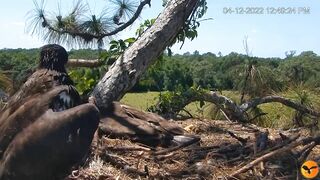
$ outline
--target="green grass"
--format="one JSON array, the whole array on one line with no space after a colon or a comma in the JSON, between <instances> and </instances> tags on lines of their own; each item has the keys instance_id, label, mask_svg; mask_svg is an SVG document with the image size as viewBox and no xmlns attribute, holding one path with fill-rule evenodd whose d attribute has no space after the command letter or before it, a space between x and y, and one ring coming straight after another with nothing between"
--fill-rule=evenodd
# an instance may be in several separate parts
<instances>
[{"instance_id":1,"label":"green grass","mask_svg":"<svg viewBox=\"0 0 320 180\"><path fill-rule=\"evenodd\" d=\"M143 92L141 93L127 93L121 100L122 103L132 106L140 110L145 110L152 105L155 105L158 101L159 92ZM197 118L218 119L225 119L221 112L215 112L216 108L214 104L205 102L205 104L201 109L200 106L200 102L194 102L190 104L184 108L189 112L195 117ZM239 100L240 95L237 93L233 91L223 91L221 94L230 98L234 101L238 102ZM187 114L182 112L181 114L182 114L186 115Z\"/></svg>"},{"instance_id":2,"label":"green grass","mask_svg":"<svg viewBox=\"0 0 320 180\"><path fill-rule=\"evenodd\" d=\"M264 104L259 107L265 112L268 113L261 121L255 123L261 126L268 127L279 128L288 128L292 127L292 120L294 116L295 112L295 110L279 103L267 103L269 104ZM320 96L319 92L311 91L310 90L298 89L292 90L292 89L285 92L279 93L278 95L294 100L298 103L300 101L298 95L298 93L305 92L307 96L307 100L308 99L306 103L308 107L318 111L320 111ZM310 122L310 118L305 117L303 121L307 123Z\"/></svg>"},{"instance_id":3,"label":"green grass","mask_svg":"<svg viewBox=\"0 0 320 180\"><path fill-rule=\"evenodd\" d=\"M264 127L281 128L288 128L292 127L292 119L294 115L295 111L279 103L267 103L269 104L264 104L258 107L264 112L268 113L268 114L258 119L256 119L254 123ZM156 104L158 100L159 92L145 92L143 93L128 93L122 98L121 102L135 107L140 110L145 110L152 105ZM194 117L212 119L225 119L222 113L216 108L214 104L207 103L200 109L200 102L194 102L190 104L184 108L191 113ZM307 91L308 95L309 101L313 108L319 111L320 109L320 96L318 92ZM237 92L231 91L223 91L222 94L227 97L238 103L241 95ZM292 90L288 90L287 92L279 93L278 95L292 99L296 100L298 99L297 92ZM306 123L309 120L306 118Z\"/></svg>"},{"instance_id":4,"label":"green grass","mask_svg":"<svg viewBox=\"0 0 320 180\"><path fill-rule=\"evenodd\" d=\"M152 105L156 104L158 100L159 92L144 92L140 93L127 93L121 100L121 102L125 104L130 105L140 110L145 110Z\"/></svg>"}]
</instances>

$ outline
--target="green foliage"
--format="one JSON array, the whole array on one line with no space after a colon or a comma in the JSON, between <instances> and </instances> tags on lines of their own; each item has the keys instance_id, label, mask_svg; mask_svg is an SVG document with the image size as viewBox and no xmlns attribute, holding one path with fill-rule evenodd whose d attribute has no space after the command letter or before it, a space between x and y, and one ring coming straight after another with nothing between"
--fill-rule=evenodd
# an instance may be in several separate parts
<instances>
[{"instance_id":1,"label":"green foliage","mask_svg":"<svg viewBox=\"0 0 320 180\"><path fill-rule=\"evenodd\" d=\"M14 83L12 89L13 92L17 90L20 86L32 72L36 67L39 51L38 49L32 49L28 50L22 49L2 49L4 50L0 50L0 71L5 72L7 77L13 81Z\"/></svg>"},{"instance_id":2,"label":"green foliage","mask_svg":"<svg viewBox=\"0 0 320 180\"><path fill-rule=\"evenodd\" d=\"M145 72L133 89L133 91L171 91L179 87L184 88L188 88L194 86L200 86L205 89L222 90L241 90L245 73L247 56L242 54L234 53L220 57L212 53L200 54L197 52L193 53L187 53L180 55L169 56L164 54ZM276 58L266 58L250 57L255 64L255 67L259 69L255 77L257 78L251 86L260 88L251 88L247 90L256 90L250 93L254 96L259 96L281 91L285 91L287 89L301 84L312 89L320 88L320 56L310 52L304 52L299 55L284 59ZM4 49L0 51L0 71L4 71L9 78L15 83L13 89L16 90L36 68L39 54L39 49L32 49L28 50L22 49ZM119 52L125 49L135 40L132 38L113 42L113 46L107 51L101 51L88 49L76 50L72 50L68 53L70 58L94 59L100 58L106 60L106 66L100 67L97 73L92 74L101 74L107 70L107 65L111 65L121 53ZM82 83L81 75L90 75L86 78L88 81L92 78L91 73L85 73L84 70L80 70L75 77L75 81L81 84L91 84L89 83ZM101 76L96 75L94 79L97 81ZM90 86L81 85L81 87L92 87L92 83ZM86 88L82 90L84 92Z\"/></svg>"},{"instance_id":3,"label":"green foliage","mask_svg":"<svg viewBox=\"0 0 320 180\"><path fill-rule=\"evenodd\" d=\"M30 50L22 49L2 49L0 52L0 72L4 72L8 78L12 80L13 84L12 91L14 92L21 86L37 67L40 52L39 49L28 49ZM82 68L78 70L72 69L71 72L73 77L76 82L81 84L81 92L85 92L88 88L93 86L100 78L95 71L98 71L99 73L103 73L103 68L97 70L93 69L93 70L88 69L84 70L86 68ZM84 50L71 50L69 53L69 58L81 58L96 59L100 56L97 50L86 49ZM94 76L94 82L91 80ZM82 75L87 76L89 77L83 77ZM86 80L82 82L85 78ZM72 72L77 71L79 72Z\"/></svg>"},{"instance_id":4,"label":"green foliage","mask_svg":"<svg viewBox=\"0 0 320 180\"><path fill-rule=\"evenodd\" d=\"M0 70L0 91L3 90L8 93L12 91L13 85L13 84L12 80L8 77L2 72Z\"/></svg>"},{"instance_id":5,"label":"green foliage","mask_svg":"<svg viewBox=\"0 0 320 180\"><path fill-rule=\"evenodd\" d=\"M168 56L164 54L147 70L133 89L133 91L163 91L167 90L171 91L179 87L186 88L194 86L200 86L205 89L222 90L241 90L245 73L247 56L242 54L234 53L220 57L212 53L200 54L196 52L192 54L188 53L181 55ZM320 88L320 57L312 52L304 52L299 55L284 59L276 58L266 58L250 57L255 63L255 67L259 69L256 75L256 80L252 83L252 87L260 87L258 88L251 88L247 90L255 90L252 96L259 96L281 91L302 84L312 89ZM13 89L16 90L26 79L33 71L37 65L39 50L35 49L26 50L24 49L4 49L0 51L0 71L6 72L6 75L15 82ZM131 38L126 40L113 41L112 46L108 51L101 51L88 49L76 50L72 50L68 53L70 58L94 59L100 58L106 60L106 65L111 65L121 53L126 48L135 40ZM100 74L107 70L107 66L103 66L98 70ZM81 81L81 75L77 76L76 81ZM79 74L86 75L83 70L79 70ZM95 81L100 77L96 75ZM88 80L93 77L87 77Z\"/></svg>"},{"instance_id":6,"label":"green foliage","mask_svg":"<svg viewBox=\"0 0 320 180\"><path fill-rule=\"evenodd\" d=\"M205 91L204 89L192 87L187 89L181 87L177 87L174 91L166 91L162 93L160 93L159 98L157 104L149 107L148 110L149 111L157 113L167 117L173 118L177 116L181 109L182 109L187 105L192 102L194 98L201 96ZM200 102L200 107L204 106L204 101Z\"/></svg>"},{"instance_id":7,"label":"green foliage","mask_svg":"<svg viewBox=\"0 0 320 180\"><path fill-rule=\"evenodd\" d=\"M143 24L142 22L139 27L136 31L136 36L140 36L144 33L146 29L150 28L154 23L156 19L151 19L149 20L145 20Z\"/></svg>"},{"instance_id":8,"label":"green foliage","mask_svg":"<svg viewBox=\"0 0 320 180\"><path fill-rule=\"evenodd\" d=\"M202 54L194 53L185 53L184 55L164 56L161 63L151 67L141 78L139 83L135 86L135 90L151 90L155 91L174 90L178 83L185 88L193 86L200 86L205 89L224 90L235 90L242 91L242 89L246 73L248 57L254 64L255 71L251 71L250 76L250 86L246 89L247 93L254 97L267 95L287 89L291 86L302 83L311 88L320 88L320 57L316 55L306 56L295 56L283 59L277 58L268 58L250 57L236 53L231 53L228 55L219 57L211 53ZM290 69L294 69L297 63L303 70L303 78L295 78L289 75Z\"/></svg>"},{"instance_id":9,"label":"green foliage","mask_svg":"<svg viewBox=\"0 0 320 180\"><path fill-rule=\"evenodd\" d=\"M189 19L185 22L185 24L171 43L168 48L170 52L171 51L170 48L171 46L177 43L182 43L181 46L181 47L184 45L185 39L188 39L192 41L194 39L198 36L197 28L200 26L200 19L203 17L207 10L208 9L206 0L200 0L197 5L195 9L193 10L192 14ZM166 1L163 1L164 4L166 4Z\"/></svg>"},{"instance_id":10,"label":"green foliage","mask_svg":"<svg viewBox=\"0 0 320 180\"><path fill-rule=\"evenodd\" d=\"M294 121L293 121L295 117L297 112L293 109L279 103L270 103L259 106L267 115L257 119L252 123L254 123L260 126L267 127L278 128L282 128L287 129L295 126ZM296 102L301 103L301 100L305 101L304 105L317 111L320 111L320 91L315 90L304 86L297 86L295 87L291 87L287 90L278 93L277 95L291 99L295 100ZM302 122L306 125L312 125L314 119L312 119L308 116L304 115L302 117Z\"/></svg>"},{"instance_id":11,"label":"green foliage","mask_svg":"<svg viewBox=\"0 0 320 180\"><path fill-rule=\"evenodd\" d=\"M297 85L299 86L291 87L288 91L289 94L290 92L291 97L289 98L294 99L299 103L311 109L314 109L319 111L320 107L318 101L319 103L320 98L319 97L319 93L303 85ZM292 116L293 116L292 121L293 119L293 126L297 126L301 127L307 125L313 125L315 119L313 119L305 114L297 111L295 112L294 112ZM316 125L318 124L317 122Z\"/></svg>"},{"instance_id":12,"label":"green foliage","mask_svg":"<svg viewBox=\"0 0 320 180\"><path fill-rule=\"evenodd\" d=\"M129 39L121 40L123 39L117 40L112 40L110 43L109 51L114 54L115 54L119 55L123 53L127 47L129 47L134 41L135 43L135 38L127 38Z\"/></svg>"},{"instance_id":13,"label":"green foliage","mask_svg":"<svg viewBox=\"0 0 320 180\"><path fill-rule=\"evenodd\" d=\"M80 68L69 71L70 78L74 80L76 87L80 95L87 95L91 92L94 87L98 82L100 80L101 74L100 69L98 68L88 69L90 68Z\"/></svg>"},{"instance_id":14,"label":"green foliage","mask_svg":"<svg viewBox=\"0 0 320 180\"><path fill-rule=\"evenodd\" d=\"M118 57L134 42L135 42L135 38L127 38L129 39L121 40L123 39L117 40L111 40L109 50L99 50L98 57L100 59L106 63L100 67L91 69L89 68L83 68L73 69L68 73L75 82L77 90L79 91L80 95L87 95L92 91L94 87L99 81L103 74L106 72L109 65L113 64ZM83 53L83 50L78 51L80 52L75 51L78 53ZM97 49L96 51L92 53L96 55ZM88 50L87 53L92 51Z\"/></svg>"},{"instance_id":15,"label":"green foliage","mask_svg":"<svg viewBox=\"0 0 320 180\"><path fill-rule=\"evenodd\" d=\"M281 63L280 64L279 68L283 73L284 71L284 79L288 84L292 86L296 86L300 84L304 84L307 86L316 87L320 87L320 72L319 74L320 68L319 64L320 62L320 58L314 53L310 51L306 51L297 56L294 56Z\"/></svg>"}]
</instances>

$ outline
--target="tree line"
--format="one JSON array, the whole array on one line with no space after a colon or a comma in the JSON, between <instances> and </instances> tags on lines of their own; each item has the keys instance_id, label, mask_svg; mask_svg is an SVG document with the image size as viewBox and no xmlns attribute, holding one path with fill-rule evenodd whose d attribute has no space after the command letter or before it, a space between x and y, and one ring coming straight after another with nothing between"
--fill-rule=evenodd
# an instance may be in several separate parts
<instances>
[{"instance_id":1,"label":"tree line","mask_svg":"<svg viewBox=\"0 0 320 180\"><path fill-rule=\"evenodd\" d=\"M206 53L201 55L196 50L193 54L187 53L181 55L165 56L156 64L151 67L144 75L134 89L137 91L145 90L160 91L167 90L171 91L178 88L188 88L192 86L199 86L206 89L219 90L235 90L242 91L243 85L245 80L245 76L249 73L249 83L244 91L260 91L258 92L250 92L256 96L276 91L284 90L288 87L302 84L312 88L320 88L320 56L311 51L307 51L295 56L288 56L285 58L271 58L251 57L246 55L233 52L224 56L211 53ZM253 66L251 72L247 72L250 64Z\"/></svg>"},{"instance_id":2,"label":"tree line","mask_svg":"<svg viewBox=\"0 0 320 180\"><path fill-rule=\"evenodd\" d=\"M227 90L252 91L247 93L256 96L261 96L276 91L284 90L289 87L302 84L311 88L320 88L320 56L311 51L307 51L303 52L298 55L291 54L287 54L286 58L269 58L253 57L233 52L227 55L217 55L209 52L201 54L197 51L192 53L176 54L171 56L167 54L162 55L160 60L151 66L144 74L132 90L137 92L146 91L172 91L178 89L187 89L194 86L212 90ZM13 86L16 90L36 68L39 53L39 49L2 49L0 52L0 71L7 75L14 82ZM86 93L93 87L100 77L107 69L107 65L97 68L71 68L70 72L81 92ZM102 55L98 50L86 49L69 51L69 58L95 59ZM249 74L249 83L244 90L245 76ZM253 68L252 72L247 71L250 64Z\"/></svg>"}]
</instances>

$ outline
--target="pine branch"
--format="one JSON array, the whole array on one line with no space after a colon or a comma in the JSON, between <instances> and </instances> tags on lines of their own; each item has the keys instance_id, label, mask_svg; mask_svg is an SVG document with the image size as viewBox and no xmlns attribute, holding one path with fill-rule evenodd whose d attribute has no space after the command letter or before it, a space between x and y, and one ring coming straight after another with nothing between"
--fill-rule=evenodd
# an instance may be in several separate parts
<instances>
[{"instance_id":1,"label":"pine branch","mask_svg":"<svg viewBox=\"0 0 320 180\"><path fill-rule=\"evenodd\" d=\"M132 24L139 16L141 14L142 10L145 5L149 5L151 0L143 0L145 1L141 1L136 11L132 17L125 23L110 32L98 34L96 34L89 32L82 32L80 29L76 28L74 29L73 27L72 29L67 27L64 29L54 27L53 25L49 23L50 21L43 15L39 16L42 20L42 25L50 31L58 33L60 35L66 34L70 35L74 38L79 37L85 41L85 42L89 42L95 39L99 41L101 41L103 38L114 35L118 33L126 28Z\"/></svg>"}]
</instances>

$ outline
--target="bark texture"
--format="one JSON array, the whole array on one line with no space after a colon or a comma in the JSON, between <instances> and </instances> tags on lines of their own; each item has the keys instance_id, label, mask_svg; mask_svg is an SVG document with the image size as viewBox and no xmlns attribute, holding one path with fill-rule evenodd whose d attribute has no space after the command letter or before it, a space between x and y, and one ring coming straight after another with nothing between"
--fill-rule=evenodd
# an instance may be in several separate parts
<instances>
[{"instance_id":1,"label":"bark texture","mask_svg":"<svg viewBox=\"0 0 320 180\"><path fill-rule=\"evenodd\" d=\"M145 33L124 52L111 67L94 89L92 94L96 99L99 110L108 107L113 101L121 99L126 92L134 85L142 74L156 59L170 43L182 28L187 19L193 11L199 0L173 0L168 2L166 7L156 20L152 27L148 29Z\"/></svg>"}]
</instances>

